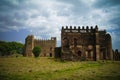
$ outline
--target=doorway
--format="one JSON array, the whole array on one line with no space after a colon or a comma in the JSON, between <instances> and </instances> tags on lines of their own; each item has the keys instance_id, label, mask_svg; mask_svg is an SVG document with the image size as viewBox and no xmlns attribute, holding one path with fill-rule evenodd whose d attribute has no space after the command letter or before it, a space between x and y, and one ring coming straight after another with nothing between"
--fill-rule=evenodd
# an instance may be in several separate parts
<instances>
[{"instance_id":1,"label":"doorway","mask_svg":"<svg viewBox=\"0 0 120 80\"><path fill-rule=\"evenodd\" d=\"M81 57L81 51L78 51L77 55L80 57Z\"/></svg>"},{"instance_id":2,"label":"doorway","mask_svg":"<svg viewBox=\"0 0 120 80\"><path fill-rule=\"evenodd\" d=\"M52 53L50 53L50 57L52 57Z\"/></svg>"}]
</instances>

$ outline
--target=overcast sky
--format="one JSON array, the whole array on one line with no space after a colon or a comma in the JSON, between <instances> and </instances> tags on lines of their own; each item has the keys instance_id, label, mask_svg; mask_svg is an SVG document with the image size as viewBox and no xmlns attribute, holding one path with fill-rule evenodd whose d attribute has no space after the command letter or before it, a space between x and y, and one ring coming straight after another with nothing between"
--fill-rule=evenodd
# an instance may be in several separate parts
<instances>
[{"instance_id":1,"label":"overcast sky","mask_svg":"<svg viewBox=\"0 0 120 80\"><path fill-rule=\"evenodd\" d=\"M61 26L67 26L65 25L71 26L69 25L76 26L93 26L98 25L99 29L106 29L108 33L110 33L112 37L112 41L113 47L115 50L116 48L120 50L120 0L0 0L0 40L11 41L16 41L24 43L27 36L27 35L32 34L36 37L34 38L44 39L48 39L51 37L57 37L57 46L60 46Z\"/></svg>"}]
</instances>

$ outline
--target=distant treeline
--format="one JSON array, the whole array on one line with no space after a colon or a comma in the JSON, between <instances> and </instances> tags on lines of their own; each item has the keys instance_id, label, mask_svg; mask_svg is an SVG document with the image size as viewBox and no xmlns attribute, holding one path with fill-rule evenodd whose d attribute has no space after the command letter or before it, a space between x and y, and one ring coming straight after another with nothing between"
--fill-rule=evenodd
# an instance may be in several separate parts
<instances>
[{"instance_id":1,"label":"distant treeline","mask_svg":"<svg viewBox=\"0 0 120 80\"><path fill-rule=\"evenodd\" d=\"M24 50L24 44L17 42L12 42L0 41L0 56L6 56L14 54L23 54Z\"/></svg>"}]
</instances>

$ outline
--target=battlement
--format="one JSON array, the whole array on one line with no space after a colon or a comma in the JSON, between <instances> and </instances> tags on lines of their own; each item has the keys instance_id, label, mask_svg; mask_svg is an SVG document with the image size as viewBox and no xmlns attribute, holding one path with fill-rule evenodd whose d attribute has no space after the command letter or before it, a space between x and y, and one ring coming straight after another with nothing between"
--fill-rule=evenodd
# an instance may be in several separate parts
<instances>
[{"instance_id":1,"label":"battlement","mask_svg":"<svg viewBox=\"0 0 120 80\"><path fill-rule=\"evenodd\" d=\"M73 27L71 26L68 27L67 25L66 27L62 26L62 32L78 32L82 33L91 32L98 32L98 26L96 25L93 29L93 26L89 26L91 27L87 26L86 27L84 26L80 27L79 25L78 27L74 26Z\"/></svg>"},{"instance_id":2,"label":"battlement","mask_svg":"<svg viewBox=\"0 0 120 80\"><path fill-rule=\"evenodd\" d=\"M37 41L55 41L56 39L56 37L51 37L51 39L35 39L34 38L34 35L29 35L26 37L26 41L28 39L34 39L36 42Z\"/></svg>"},{"instance_id":3,"label":"battlement","mask_svg":"<svg viewBox=\"0 0 120 80\"><path fill-rule=\"evenodd\" d=\"M48 41L56 41L56 37L51 37L51 39L35 39L35 41L39 41L43 42Z\"/></svg>"},{"instance_id":4,"label":"battlement","mask_svg":"<svg viewBox=\"0 0 120 80\"><path fill-rule=\"evenodd\" d=\"M96 26L92 27L94 26L66 26L62 26L61 33L61 43L62 55L61 55L63 60L80 60L81 57L83 57L87 59L88 60L104 60L104 59L108 60L112 60L112 47L111 38L110 34L106 33L106 30L99 30L97 24Z\"/></svg>"},{"instance_id":5,"label":"battlement","mask_svg":"<svg viewBox=\"0 0 120 80\"><path fill-rule=\"evenodd\" d=\"M41 54L38 56L50 56L48 55L52 56L50 55L54 56L54 50L56 46L56 37L51 37L51 39L36 39L35 40L34 35L28 35L25 40L25 51L24 55L27 56L33 56L32 49L36 46L40 46L41 48Z\"/></svg>"},{"instance_id":6,"label":"battlement","mask_svg":"<svg viewBox=\"0 0 120 80\"><path fill-rule=\"evenodd\" d=\"M41 54L38 56L46 56L53 57L57 55L55 54L60 54L60 55L63 60L81 60L82 56L83 57L87 60L112 60L112 43L110 34L106 33L106 30L99 30L97 25L93 27L93 26L62 26L61 33L61 47L60 49L56 49L56 37L52 37L49 39L35 39L33 35L29 35L26 37L25 44L25 51L24 55L27 56L34 56L32 52L33 48L36 46L40 46L41 48ZM59 53L55 50L59 50L60 51ZM56 52L58 53L55 53Z\"/></svg>"},{"instance_id":7,"label":"battlement","mask_svg":"<svg viewBox=\"0 0 120 80\"><path fill-rule=\"evenodd\" d=\"M70 27L67 26L64 28L64 26L62 26L62 29L85 29L89 29L89 26L84 27L86 26L79 27L81 26L76 27L78 26L68 26ZM96 25L94 29L98 29L98 25ZM93 29L93 26L90 26L90 29ZM75 28L73 28L73 27L74 27Z\"/></svg>"}]
</instances>

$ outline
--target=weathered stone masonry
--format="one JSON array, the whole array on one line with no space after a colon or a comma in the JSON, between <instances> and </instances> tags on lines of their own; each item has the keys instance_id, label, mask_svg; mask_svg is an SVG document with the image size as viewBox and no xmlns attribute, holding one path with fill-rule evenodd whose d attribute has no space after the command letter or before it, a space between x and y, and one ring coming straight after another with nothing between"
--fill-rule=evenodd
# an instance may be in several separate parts
<instances>
[{"instance_id":1,"label":"weathered stone masonry","mask_svg":"<svg viewBox=\"0 0 120 80\"><path fill-rule=\"evenodd\" d=\"M67 60L75 60L73 59L79 60L80 58L84 58L88 60L111 60L113 59L111 38L110 34L106 33L106 30L98 30L98 26L95 26L95 28L91 27L90 29L87 25L86 28L83 26L82 29L79 25L77 29L76 27L76 25L73 29L71 25L68 29L68 26L65 27L67 28L62 27L61 34L61 39L62 55L62 59Z\"/></svg>"},{"instance_id":2,"label":"weathered stone masonry","mask_svg":"<svg viewBox=\"0 0 120 80\"><path fill-rule=\"evenodd\" d=\"M24 56L34 56L32 52L32 49L36 46L40 46L42 51L41 50L40 56L49 56L54 57L54 50L56 46L56 37L51 37L51 39L49 40L44 40L34 39L34 36L32 35L28 35L26 39L25 40L25 51Z\"/></svg>"},{"instance_id":3,"label":"weathered stone masonry","mask_svg":"<svg viewBox=\"0 0 120 80\"><path fill-rule=\"evenodd\" d=\"M90 26L92 27L85 26L87 27L81 26L83 27L77 26L79 27L74 26L74 29L72 26L68 27L69 26L64 27L64 25L61 30L61 47L57 48L56 45L56 37L52 37L52 38L48 40L44 40L34 39L34 36L29 34L25 40L25 51L24 55L27 56L33 56L32 49L36 46L40 46L42 49L40 56L50 56L54 57L61 58L64 60L81 60L81 58L85 58L83 59L88 60L119 60L118 56L118 52L117 54L112 51L112 40L110 34L105 31L107 30L99 30L97 25L94 27Z\"/></svg>"}]
</instances>

